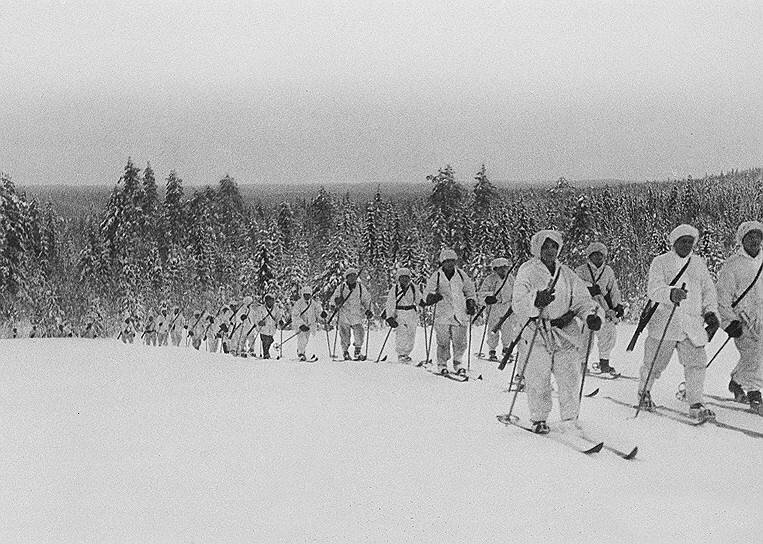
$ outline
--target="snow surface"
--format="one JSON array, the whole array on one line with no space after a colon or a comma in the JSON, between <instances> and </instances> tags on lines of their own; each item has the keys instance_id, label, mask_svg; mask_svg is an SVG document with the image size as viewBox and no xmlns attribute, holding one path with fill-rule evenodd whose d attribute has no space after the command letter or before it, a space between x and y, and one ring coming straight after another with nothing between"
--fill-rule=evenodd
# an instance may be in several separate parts
<instances>
[{"instance_id":1,"label":"snow surface","mask_svg":"<svg viewBox=\"0 0 763 544\"><path fill-rule=\"evenodd\" d=\"M262 361L183 349L124 345L113 340L53 339L0 341L0 542L262 542L692 542L760 542L763 535L762 507L763 441L712 426L694 428L644 412L633 421L633 411L600 398L584 399L580 418L587 430L613 445L639 444L639 459L630 462L604 452L588 457L551 440L496 422L495 415L506 412L511 396L504 391L511 371L498 372L493 364L472 359L471 369L485 378L461 384L399 363L333 362L327 359L325 336L316 336L310 344L322 359L314 364L293 363L295 344L286 344L287 359ZM730 344L709 370L707 392L723 395L737 353ZM653 390L656 402L684 408L673 396L683 370L675 360ZM636 382L587 379L586 386L629 402L635 401ZM633 355L623 351L632 328L623 326L613 364L626 374L637 375L641 345ZM718 419L763 432L763 417L718 408ZM370 358L375 358L385 330L371 333ZM526 416L526 398L521 393L515 412ZM423 358L423 338L419 338L415 360ZM713 353L723 340L717 337L707 352ZM475 346L482 330L474 329Z\"/></svg>"}]
</instances>

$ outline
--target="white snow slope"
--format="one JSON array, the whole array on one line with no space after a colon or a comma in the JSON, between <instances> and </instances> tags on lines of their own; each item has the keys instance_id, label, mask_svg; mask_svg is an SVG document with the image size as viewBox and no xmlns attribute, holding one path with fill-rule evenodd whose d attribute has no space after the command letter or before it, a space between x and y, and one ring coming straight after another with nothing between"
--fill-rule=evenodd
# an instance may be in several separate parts
<instances>
[{"instance_id":1,"label":"white snow slope","mask_svg":"<svg viewBox=\"0 0 763 544\"><path fill-rule=\"evenodd\" d=\"M246 359L185 349L124 345L113 340L51 339L0 341L0 542L184 542L616 542L621 543L684 542L760 542L763 537L762 509L763 441L710 425L694 428L646 412L632 420L633 411L602 398L584 399L580 420L589 432L614 445L638 444L640 452L636 461L627 461L607 452L586 456L556 442L497 422L495 416L507 411L511 395L504 392L511 371L498 372L493 364L472 359L472 370L484 377L461 384L400 363L333 362L326 357L326 337L316 336L310 345L322 358L314 364ZM737 353L730 344L710 369L706 392L723 395ZM653 390L657 403L684 408L673 396L683 371L675 359ZM630 402L635 400L636 382L587 379L585 387ZM631 328L623 326L613 363L626 374L636 375L642 351L623 353ZM763 417L718 407L718 420L763 433ZM371 359L378 352L384 330L371 334ZM527 415L525 394L520 394L515 413ZM415 361L424 356L423 339L419 339ZM708 352L713 353L724 338L716 338ZM556 401L551 423L559 418ZM287 343L289 357L296 346Z\"/></svg>"}]
</instances>

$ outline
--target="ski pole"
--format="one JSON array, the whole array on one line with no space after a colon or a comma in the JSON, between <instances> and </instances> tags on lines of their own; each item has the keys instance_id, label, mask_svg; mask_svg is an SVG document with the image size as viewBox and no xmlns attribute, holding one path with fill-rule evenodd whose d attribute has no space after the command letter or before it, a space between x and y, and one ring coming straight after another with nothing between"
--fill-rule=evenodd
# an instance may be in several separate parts
<instances>
[{"instance_id":1,"label":"ski pole","mask_svg":"<svg viewBox=\"0 0 763 544\"><path fill-rule=\"evenodd\" d=\"M426 352L427 358L427 363L431 362L430 357L431 351L431 347L432 339L434 335L434 330L436 314L437 303L435 303L432 313L432 324L430 330Z\"/></svg>"},{"instance_id":2,"label":"ski pole","mask_svg":"<svg viewBox=\"0 0 763 544\"><path fill-rule=\"evenodd\" d=\"M279 351L279 354L278 359L282 358L283 354L282 350L283 338L283 326L279 327L279 331L280 336L279 341L280 342L278 347Z\"/></svg>"},{"instance_id":3,"label":"ski pole","mask_svg":"<svg viewBox=\"0 0 763 544\"><path fill-rule=\"evenodd\" d=\"M525 359L524 363L521 368L518 381L524 380L524 375L528 364L537 335L539 331L540 324L536 322L534 332L530 343L528 349ZM508 414L508 418L510 421L519 391L519 388L517 387L514 392L512 400Z\"/></svg>"},{"instance_id":4,"label":"ski pole","mask_svg":"<svg viewBox=\"0 0 763 544\"><path fill-rule=\"evenodd\" d=\"M378 363L380 362L385 347L389 337L392 331L392 327L390 326L384 340L382 345L378 356L377 357L375 362Z\"/></svg>"},{"instance_id":5,"label":"ski pole","mask_svg":"<svg viewBox=\"0 0 763 544\"><path fill-rule=\"evenodd\" d=\"M327 353L331 359L332 357L333 359L333 355L331 351L331 347L329 331L329 323L325 323L324 326L326 335L327 347Z\"/></svg>"},{"instance_id":6,"label":"ski pole","mask_svg":"<svg viewBox=\"0 0 763 544\"><path fill-rule=\"evenodd\" d=\"M467 372L471 371L470 370L471 351L472 337L472 324L471 320L467 320L469 323L468 335L467 356Z\"/></svg>"},{"instance_id":7,"label":"ski pole","mask_svg":"<svg viewBox=\"0 0 763 544\"><path fill-rule=\"evenodd\" d=\"M284 344L296 337L303 331L298 331L289 337L287 339L276 346L279 349L281 349Z\"/></svg>"},{"instance_id":8,"label":"ski pole","mask_svg":"<svg viewBox=\"0 0 763 544\"><path fill-rule=\"evenodd\" d=\"M335 333L332 350L331 351L331 358L334 359L336 355L336 345L339 332L339 319L337 318L336 328Z\"/></svg>"},{"instance_id":9,"label":"ski pole","mask_svg":"<svg viewBox=\"0 0 763 544\"><path fill-rule=\"evenodd\" d=\"M648 389L649 383L653 370L655 364L668 329L674 315L675 311L679 304L680 303L674 303L659 341L646 378L643 389L640 394L639 401L634 417L634 420L639 415L644 398ZM686 283L683 283L681 289L685 290Z\"/></svg>"},{"instance_id":10,"label":"ski pole","mask_svg":"<svg viewBox=\"0 0 763 544\"><path fill-rule=\"evenodd\" d=\"M731 339L730 335L724 342L721 346L706 365L707 369L718 356L727 344Z\"/></svg>"},{"instance_id":11,"label":"ski pole","mask_svg":"<svg viewBox=\"0 0 763 544\"><path fill-rule=\"evenodd\" d=\"M427 311L424 309L422 309L422 316L421 320L423 321L423 327L424 339L426 354L425 356L428 361L428 344L427 323L426 324Z\"/></svg>"},{"instance_id":12,"label":"ski pole","mask_svg":"<svg viewBox=\"0 0 763 544\"><path fill-rule=\"evenodd\" d=\"M580 389L579 394L579 403L581 402L586 374L588 360L590 355L594 333L593 329L589 331L587 346L584 359L581 366L582 374Z\"/></svg>"}]
</instances>

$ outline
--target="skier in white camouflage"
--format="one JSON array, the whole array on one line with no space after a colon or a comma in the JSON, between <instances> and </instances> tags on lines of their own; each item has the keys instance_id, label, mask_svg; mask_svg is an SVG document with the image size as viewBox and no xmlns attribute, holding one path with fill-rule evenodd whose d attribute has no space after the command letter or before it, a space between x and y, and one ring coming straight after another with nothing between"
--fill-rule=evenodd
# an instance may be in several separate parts
<instances>
[{"instance_id":1,"label":"skier in white camouflage","mask_svg":"<svg viewBox=\"0 0 763 544\"><path fill-rule=\"evenodd\" d=\"M648 323L648 335L644 345L644 358L637 392L641 408L651 410L655 408L650 392L652 386L666 368L674 352L678 352L678 358L684 369L687 399L690 405L689 416L700 421L716 418L714 412L703 405L703 393L707 360L705 346L720 326L717 314L718 310L716 289L704 260L692 252L699 238L698 230L691 225L683 224L675 228L669 235L671 250L654 258L650 266L647 287L649 299L659 305ZM664 334L663 344L659 343Z\"/></svg>"},{"instance_id":2,"label":"skier in white camouflage","mask_svg":"<svg viewBox=\"0 0 763 544\"><path fill-rule=\"evenodd\" d=\"M345 280L335 290L332 296L332 300L334 305L333 309L336 313L343 356L344 360L350 360L349 348L352 336L354 336L354 360L363 360L361 352L363 346L365 333L364 320L373 318L373 314L370 309L370 295L358 279L358 270L350 267L345 273Z\"/></svg>"},{"instance_id":3,"label":"skier in white camouflage","mask_svg":"<svg viewBox=\"0 0 763 544\"><path fill-rule=\"evenodd\" d=\"M763 268L763 253L760 248L763 238L763 223L756 221L746 221L739 225L736 234L737 249L726 261L719 273L717 287L719 312L722 325L729 337L733 338L739 354L739 359L731 374L731 378L728 387L737 402L748 402L751 409L763 415L761 404L761 388L763 388L763 279L761 275Z\"/></svg>"},{"instance_id":4,"label":"skier in white camouflage","mask_svg":"<svg viewBox=\"0 0 763 544\"><path fill-rule=\"evenodd\" d=\"M291 318L293 330L298 331L297 340L297 353L299 361L307 361L306 351L311 335L316 333L318 328L319 319L326 319L328 314L323 310L319 301L313 298L313 289L305 285L300 292L302 296L293 304L291 311Z\"/></svg>"},{"instance_id":5,"label":"skier in white camouflage","mask_svg":"<svg viewBox=\"0 0 763 544\"><path fill-rule=\"evenodd\" d=\"M179 306L174 306L173 309L169 324L169 332L171 340L173 346L179 347L182 339L182 332L186 325L184 316Z\"/></svg>"},{"instance_id":6,"label":"skier in white camouflage","mask_svg":"<svg viewBox=\"0 0 763 544\"><path fill-rule=\"evenodd\" d=\"M585 250L587 259L585 263L577 267L575 271L585 283L591 296L598 303L605 315L605 319L600 330L594 333L598 340L598 350L599 356L598 371L603 374L617 375L617 371L610 365L610 355L615 346L617 337L617 322L625 315L621 295L614 271L606 262L608 251L606 246L599 242L593 242Z\"/></svg>"},{"instance_id":7,"label":"skier in white camouflage","mask_svg":"<svg viewBox=\"0 0 763 544\"><path fill-rule=\"evenodd\" d=\"M391 288L388 294L386 304L386 323L395 330L396 344L396 350L399 362L407 363L411 362L410 354L414 347L418 322L418 316L417 305L421 298L419 291L411 280L411 271L406 268L399 268L396 272L396 283Z\"/></svg>"},{"instance_id":8,"label":"skier in white camouflage","mask_svg":"<svg viewBox=\"0 0 763 544\"><path fill-rule=\"evenodd\" d=\"M270 348L274 342L274 337L281 318L281 311L275 305L275 298L273 294L267 293L264 297L264 301L262 305L257 308L253 318L259 332L262 349L262 355L264 359L270 359Z\"/></svg>"},{"instance_id":9,"label":"skier in white camouflage","mask_svg":"<svg viewBox=\"0 0 763 544\"><path fill-rule=\"evenodd\" d=\"M218 335L218 323L216 323L216 318L212 315L207 315L206 319L206 323L202 333L202 340L206 341L207 352L217 352L220 339Z\"/></svg>"},{"instance_id":10,"label":"skier in white camouflage","mask_svg":"<svg viewBox=\"0 0 763 544\"><path fill-rule=\"evenodd\" d=\"M204 332L206 325L205 320L203 316L204 312L196 310L193 315L193 319L189 322L187 334L194 349L199 350L203 339Z\"/></svg>"},{"instance_id":11,"label":"skier in white camouflage","mask_svg":"<svg viewBox=\"0 0 763 544\"><path fill-rule=\"evenodd\" d=\"M531 237L531 259L521 265L514 283L513 304L518 320L523 324L528 323L522 334L523 373L533 431L539 434L547 434L550 430L546 421L552 409L552 394L551 375L554 375L558 387L560 413L563 427L576 427L579 410L579 394L581 362L584 339L576 317L585 323L589 331L599 330L602 322L598 308L580 277L571 269L557 259L563 243L561 232L553 230L542 230Z\"/></svg>"},{"instance_id":12,"label":"skier in white camouflage","mask_svg":"<svg viewBox=\"0 0 763 544\"><path fill-rule=\"evenodd\" d=\"M251 296L245 296L241 305L235 313L232 322L231 329L229 332L231 351L234 356L247 356L247 344L249 332L252 328L254 321L253 317L256 310L252 307L253 299ZM253 346L253 342L249 345Z\"/></svg>"},{"instance_id":13,"label":"skier in white camouflage","mask_svg":"<svg viewBox=\"0 0 763 544\"><path fill-rule=\"evenodd\" d=\"M136 328L132 319L129 315L124 319L120 333L120 337L123 343L127 344L128 343L133 344L136 332Z\"/></svg>"},{"instance_id":14,"label":"skier in white camouflage","mask_svg":"<svg viewBox=\"0 0 763 544\"><path fill-rule=\"evenodd\" d=\"M145 345L150 345L157 346L157 327L155 319L153 314L149 314L142 334Z\"/></svg>"},{"instance_id":15,"label":"skier in white camouflage","mask_svg":"<svg viewBox=\"0 0 763 544\"><path fill-rule=\"evenodd\" d=\"M168 342L169 328L169 322L171 318L169 317L167 309L165 305L161 310L159 315L157 319L157 336L158 346L167 346Z\"/></svg>"},{"instance_id":16,"label":"skier in white camouflage","mask_svg":"<svg viewBox=\"0 0 763 544\"><path fill-rule=\"evenodd\" d=\"M467 347L467 333L471 318L476 311L476 295L474 283L468 275L456 265L457 257L456 252L450 249L443 249L439 257L440 267L427 280L425 305L435 306L433 310L435 317L434 325L437 347L436 357L437 361L437 372L443 374L448 372L447 364L451 356L451 347L453 358L453 371L457 374L465 374L466 369L462 367L464 353Z\"/></svg>"},{"instance_id":17,"label":"skier in white camouflage","mask_svg":"<svg viewBox=\"0 0 763 544\"><path fill-rule=\"evenodd\" d=\"M496 351L500 339L502 347L502 352L504 356L513 340L513 329L514 321L511 317L512 309L512 296L514 281L514 277L510 272L510 264L508 259L500 257L493 260L491 266L493 272L486 278L481 287L480 296L487 307L487 330L486 341L489 348L488 358L494 361L498 359Z\"/></svg>"}]
</instances>

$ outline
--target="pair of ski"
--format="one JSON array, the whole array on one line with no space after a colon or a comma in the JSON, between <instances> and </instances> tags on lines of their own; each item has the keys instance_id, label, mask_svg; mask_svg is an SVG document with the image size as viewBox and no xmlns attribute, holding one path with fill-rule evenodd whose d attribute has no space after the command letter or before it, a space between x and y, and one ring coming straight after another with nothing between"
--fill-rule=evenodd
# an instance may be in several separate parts
<instances>
[{"instance_id":1,"label":"pair of ski","mask_svg":"<svg viewBox=\"0 0 763 544\"><path fill-rule=\"evenodd\" d=\"M715 400L707 401L708 404L725 409L750 414L763 416L763 406L759 407L758 410L753 409L748 403L738 403L735 399L723 397L715 395L710 395L706 394L705 396Z\"/></svg>"},{"instance_id":2,"label":"pair of ski","mask_svg":"<svg viewBox=\"0 0 763 544\"><path fill-rule=\"evenodd\" d=\"M506 414L496 416L499 422L507 426L511 425L527 431L539 437L547 438L569 447L583 454L588 455L601 452L603 450L610 452L625 460L631 460L635 458L638 452L637 446L625 450L621 450L608 445L604 442L588 437L583 434L577 435L560 432L551 432L547 434L537 434L529 423L523 422L515 416L510 416Z\"/></svg>"},{"instance_id":3,"label":"pair of ski","mask_svg":"<svg viewBox=\"0 0 763 544\"><path fill-rule=\"evenodd\" d=\"M312 354L304 360L298 359L300 358L291 359L292 362L303 363L313 363L318 361L318 358L316 354Z\"/></svg>"},{"instance_id":4,"label":"pair of ski","mask_svg":"<svg viewBox=\"0 0 763 544\"><path fill-rule=\"evenodd\" d=\"M450 372L448 369L444 368L433 372L433 374L455 381L460 382L465 382L469 380L469 377L466 372L466 369L462 368L457 372L455 373Z\"/></svg>"},{"instance_id":5,"label":"pair of ski","mask_svg":"<svg viewBox=\"0 0 763 544\"><path fill-rule=\"evenodd\" d=\"M620 373L605 373L588 370L586 372L586 376L603 380L610 380L623 379L637 381L639 378L631 376L627 376Z\"/></svg>"},{"instance_id":6,"label":"pair of ski","mask_svg":"<svg viewBox=\"0 0 763 544\"><path fill-rule=\"evenodd\" d=\"M353 357L347 358L336 356L331 356L331 360L337 362L351 361L355 362L359 362L368 361L367 357L361 355L358 357ZM385 356L379 361L386 361L386 356Z\"/></svg>"},{"instance_id":7,"label":"pair of ski","mask_svg":"<svg viewBox=\"0 0 763 544\"><path fill-rule=\"evenodd\" d=\"M676 409L664 406L657 406L654 410L650 410L649 413L694 427L710 424L720 428L737 432L753 438L763 438L763 433L742 427L729 424L712 419L697 420ZM635 409L636 406L612 397L604 396L603 398L621 406Z\"/></svg>"}]
</instances>

